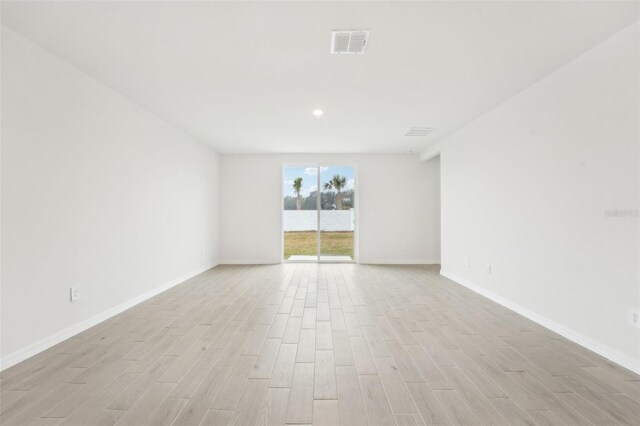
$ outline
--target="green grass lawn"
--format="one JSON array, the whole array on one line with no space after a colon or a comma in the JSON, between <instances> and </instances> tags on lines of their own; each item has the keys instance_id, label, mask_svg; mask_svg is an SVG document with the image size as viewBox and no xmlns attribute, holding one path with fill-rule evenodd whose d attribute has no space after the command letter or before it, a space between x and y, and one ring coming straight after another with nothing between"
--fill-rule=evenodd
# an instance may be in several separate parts
<instances>
[{"instance_id":1,"label":"green grass lawn","mask_svg":"<svg viewBox=\"0 0 640 426\"><path fill-rule=\"evenodd\" d=\"M339 231L335 232L321 232L321 255L337 255L354 257L354 240L353 231ZM291 255L317 255L317 233L313 231L309 232L284 232L284 258L288 260Z\"/></svg>"}]
</instances>

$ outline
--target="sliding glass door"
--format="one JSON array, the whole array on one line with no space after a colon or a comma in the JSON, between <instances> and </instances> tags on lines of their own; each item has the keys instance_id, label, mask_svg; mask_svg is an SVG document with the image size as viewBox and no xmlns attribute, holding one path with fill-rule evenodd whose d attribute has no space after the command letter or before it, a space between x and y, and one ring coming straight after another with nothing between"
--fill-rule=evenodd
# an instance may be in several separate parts
<instances>
[{"instance_id":1,"label":"sliding glass door","mask_svg":"<svg viewBox=\"0 0 640 426\"><path fill-rule=\"evenodd\" d=\"M286 261L318 261L318 202L317 165L302 166L284 166L283 171L283 243L284 249L282 258Z\"/></svg>"},{"instance_id":2,"label":"sliding glass door","mask_svg":"<svg viewBox=\"0 0 640 426\"><path fill-rule=\"evenodd\" d=\"M354 197L355 193L354 186L355 182L354 169L350 166L328 166L320 168L320 200L319 221L320 261L354 261L354 240L355 222Z\"/></svg>"},{"instance_id":3,"label":"sliding glass door","mask_svg":"<svg viewBox=\"0 0 640 426\"><path fill-rule=\"evenodd\" d=\"M356 233L355 194L355 168L351 166L329 165L285 165L283 169L283 213L282 217L283 243L283 260L291 262L299 261L342 262L355 262Z\"/></svg>"}]
</instances>

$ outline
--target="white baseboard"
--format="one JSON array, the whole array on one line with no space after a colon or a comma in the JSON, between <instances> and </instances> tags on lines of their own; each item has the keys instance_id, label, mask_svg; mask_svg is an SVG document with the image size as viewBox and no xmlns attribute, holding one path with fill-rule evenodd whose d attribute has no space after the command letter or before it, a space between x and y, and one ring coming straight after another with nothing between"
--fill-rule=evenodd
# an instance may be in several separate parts
<instances>
[{"instance_id":1,"label":"white baseboard","mask_svg":"<svg viewBox=\"0 0 640 426\"><path fill-rule=\"evenodd\" d=\"M439 265L441 260L358 260L356 263L360 264L401 265ZM223 260L219 261L219 265L253 265L276 264L284 263L280 260ZM306 263L306 261L289 261L288 263ZM317 263L314 261L310 261L307 263Z\"/></svg>"},{"instance_id":2,"label":"white baseboard","mask_svg":"<svg viewBox=\"0 0 640 426\"><path fill-rule=\"evenodd\" d=\"M366 260L361 260L357 263L364 264L378 264L385 265L383 264L392 265L440 265L440 260L372 260L364 259Z\"/></svg>"},{"instance_id":3,"label":"white baseboard","mask_svg":"<svg viewBox=\"0 0 640 426\"><path fill-rule=\"evenodd\" d=\"M208 266L199 268L170 281L123 303L100 313L89 318L46 338L42 339L23 348L13 352L0 359L0 371L4 370L37 354L118 314L179 284L218 265L216 263Z\"/></svg>"},{"instance_id":4,"label":"white baseboard","mask_svg":"<svg viewBox=\"0 0 640 426\"><path fill-rule=\"evenodd\" d=\"M591 339L572 329L553 321L496 294L491 292L447 271L441 269L440 274L445 277L489 299L521 315L558 334L602 356L640 375L640 362L618 351Z\"/></svg>"}]
</instances>

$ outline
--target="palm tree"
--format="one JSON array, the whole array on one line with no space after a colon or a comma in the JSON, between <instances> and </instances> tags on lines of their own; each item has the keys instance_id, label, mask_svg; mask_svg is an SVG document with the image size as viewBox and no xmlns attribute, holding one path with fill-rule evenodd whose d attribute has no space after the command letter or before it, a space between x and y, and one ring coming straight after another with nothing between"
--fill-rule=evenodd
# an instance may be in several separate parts
<instances>
[{"instance_id":1,"label":"palm tree","mask_svg":"<svg viewBox=\"0 0 640 426\"><path fill-rule=\"evenodd\" d=\"M343 199L342 189L346 187L346 181L347 183L346 177L338 175L334 175L332 179L328 182L324 184L324 190L336 190L336 210L342 210L342 197Z\"/></svg>"},{"instance_id":2,"label":"palm tree","mask_svg":"<svg viewBox=\"0 0 640 426\"><path fill-rule=\"evenodd\" d=\"M303 178L299 177L297 177L293 182L293 187L297 197L296 200L296 206L297 210L302 210L302 198L301 193Z\"/></svg>"}]
</instances>

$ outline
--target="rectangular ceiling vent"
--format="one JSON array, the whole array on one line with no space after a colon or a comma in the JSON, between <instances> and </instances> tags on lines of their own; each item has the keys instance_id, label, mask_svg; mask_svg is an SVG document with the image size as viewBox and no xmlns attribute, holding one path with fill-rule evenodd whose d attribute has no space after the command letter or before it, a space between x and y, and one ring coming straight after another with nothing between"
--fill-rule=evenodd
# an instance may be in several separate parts
<instances>
[{"instance_id":1,"label":"rectangular ceiling vent","mask_svg":"<svg viewBox=\"0 0 640 426\"><path fill-rule=\"evenodd\" d=\"M331 54L361 54L365 52L366 46L368 41L370 30L332 30L331 49Z\"/></svg>"},{"instance_id":2,"label":"rectangular ceiling vent","mask_svg":"<svg viewBox=\"0 0 640 426\"><path fill-rule=\"evenodd\" d=\"M404 135L407 136L426 136L433 132L435 128L427 127L411 127L409 131Z\"/></svg>"}]
</instances>

